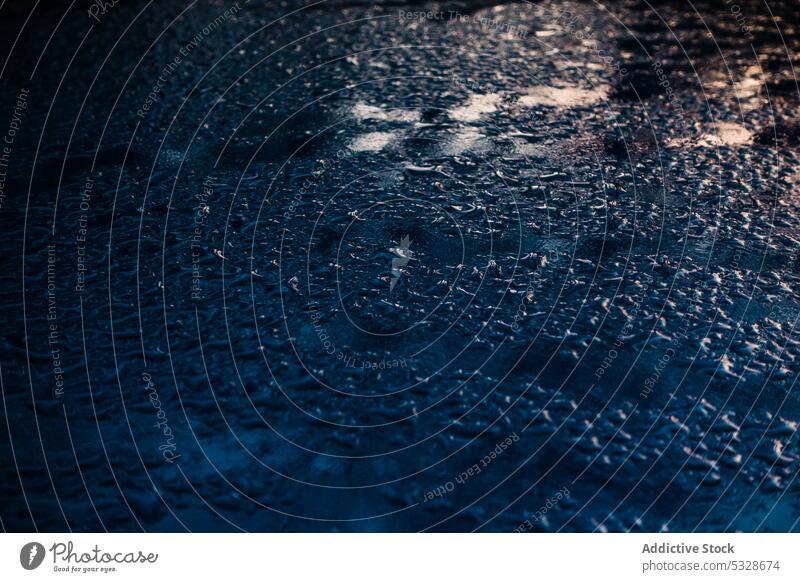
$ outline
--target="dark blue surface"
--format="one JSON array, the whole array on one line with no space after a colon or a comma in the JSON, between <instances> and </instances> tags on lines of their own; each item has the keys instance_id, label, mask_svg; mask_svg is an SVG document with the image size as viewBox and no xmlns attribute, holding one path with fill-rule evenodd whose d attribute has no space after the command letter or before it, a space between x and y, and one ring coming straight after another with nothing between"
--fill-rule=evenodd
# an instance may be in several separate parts
<instances>
[{"instance_id":1,"label":"dark blue surface","mask_svg":"<svg viewBox=\"0 0 800 582\"><path fill-rule=\"evenodd\" d=\"M790 65L797 56L798 21L791 6L769 3L780 24L760 5L744 3L749 35L725 4L644 4L456 3L438 7L461 15L416 20L417 4L323 2L295 12L302 4L125 2L91 20L87 5L67 11L59 3L35 10L2 7L2 133L16 124L0 208L3 408L0 417L0 520L11 531L236 531L649 531L798 530L798 229L798 92Z\"/></svg>"}]
</instances>

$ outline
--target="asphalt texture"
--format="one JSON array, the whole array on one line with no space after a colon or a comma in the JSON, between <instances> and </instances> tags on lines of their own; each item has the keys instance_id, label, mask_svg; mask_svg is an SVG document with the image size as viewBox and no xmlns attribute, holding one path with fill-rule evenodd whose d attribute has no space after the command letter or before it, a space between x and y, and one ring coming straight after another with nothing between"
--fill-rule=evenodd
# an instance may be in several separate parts
<instances>
[{"instance_id":1,"label":"asphalt texture","mask_svg":"<svg viewBox=\"0 0 800 582\"><path fill-rule=\"evenodd\" d=\"M262 2L142 2L0 5L0 245L2 411L0 417L0 526L9 531L800 531L798 356L800 201L800 92L795 74L800 24L796 2L720 2Z\"/></svg>"}]
</instances>

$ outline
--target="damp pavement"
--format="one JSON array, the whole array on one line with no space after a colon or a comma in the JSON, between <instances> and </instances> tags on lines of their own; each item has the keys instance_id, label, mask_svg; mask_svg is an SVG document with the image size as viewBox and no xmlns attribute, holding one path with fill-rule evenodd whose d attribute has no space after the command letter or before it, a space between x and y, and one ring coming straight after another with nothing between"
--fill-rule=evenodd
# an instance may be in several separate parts
<instances>
[{"instance_id":1,"label":"damp pavement","mask_svg":"<svg viewBox=\"0 0 800 582\"><path fill-rule=\"evenodd\" d=\"M53 4L29 16L26 8L3 8L2 132L12 139L2 160L2 370L0 515L5 530L216 531L798 531L798 369L799 93L794 74L800 22L790 3L645 3L360 2L240 3L125 2L94 12Z\"/></svg>"}]
</instances>

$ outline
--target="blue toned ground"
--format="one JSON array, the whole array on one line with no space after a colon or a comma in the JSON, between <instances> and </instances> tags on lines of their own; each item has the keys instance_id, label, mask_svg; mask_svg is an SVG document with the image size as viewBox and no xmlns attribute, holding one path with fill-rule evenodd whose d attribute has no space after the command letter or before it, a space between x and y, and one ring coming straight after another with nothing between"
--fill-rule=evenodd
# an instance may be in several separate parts
<instances>
[{"instance_id":1,"label":"blue toned ground","mask_svg":"<svg viewBox=\"0 0 800 582\"><path fill-rule=\"evenodd\" d=\"M800 527L798 356L800 201L800 93L794 76L800 21L791 4L663 2L445 2L429 6L411 2L125 2L101 10L55 2L43 8L0 7L0 119L2 198L0 481L0 524L5 530L42 531L799 531Z\"/></svg>"}]
</instances>

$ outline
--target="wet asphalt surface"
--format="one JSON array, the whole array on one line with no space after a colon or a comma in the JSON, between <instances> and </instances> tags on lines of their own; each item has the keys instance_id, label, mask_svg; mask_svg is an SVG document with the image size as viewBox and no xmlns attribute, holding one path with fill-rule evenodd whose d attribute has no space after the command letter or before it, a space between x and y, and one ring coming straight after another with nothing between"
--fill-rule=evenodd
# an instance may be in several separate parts
<instances>
[{"instance_id":1,"label":"wet asphalt surface","mask_svg":"<svg viewBox=\"0 0 800 582\"><path fill-rule=\"evenodd\" d=\"M791 3L471 2L428 4L389 2L260 3L121 2L103 12L91 5L0 8L4 67L0 75L2 162L2 413L0 417L0 517L4 530L75 531L795 531L800 530L798 336L800 94L795 77L800 21Z\"/></svg>"}]
</instances>

